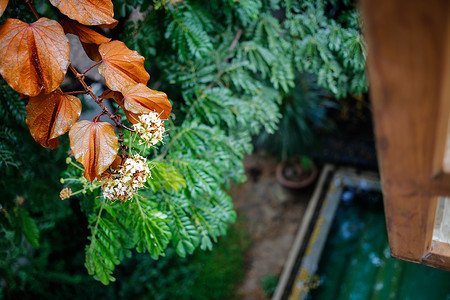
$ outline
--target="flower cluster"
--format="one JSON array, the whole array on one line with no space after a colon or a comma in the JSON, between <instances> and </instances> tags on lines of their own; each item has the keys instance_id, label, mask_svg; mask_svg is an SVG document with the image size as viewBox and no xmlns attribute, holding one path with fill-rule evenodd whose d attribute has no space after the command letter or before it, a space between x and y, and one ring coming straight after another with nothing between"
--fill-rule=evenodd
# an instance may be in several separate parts
<instances>
[{"instance_id":1,"label":"flower cluster","mask_svg":"<svg viewBox=\"0 0 450 300\"><path fill-rule=\"evenodd\" d=\"M60 192L60 196L61 200L69 199L72 193L72 190L71 189L66 187L67 188L62 189Z\"/></svg>"},{"instance_id":2,"label":"flower cluster","mask_svg":"<svg viewBox=\"0 0 450 300\"><path fill-rule=\"evenodd\" d=\"M141 139L140 144L145 144L151 146L155 145L163 139L165 131L164 124L160 117L160 115L154 112L149 112L151 113L140 115L139 118L139 122L133 125L134 129Z\"/></svg>"},{"instance_id":3,"label":"flower cluster","mask_svg":"<svg viewBox=\"0 0 450 300\"><path fill-rule=\"evenodd\" d=\"M136 190L143 187L148 177L151 177L151 172L146 162L146 159L137 154L133 156L128 157L122 167L111 174L108 178L104 180L103 189L103 194L104 198L113 201L118 199L122 201L126 201L134 196Z\"/></svg>"}]
</instances>

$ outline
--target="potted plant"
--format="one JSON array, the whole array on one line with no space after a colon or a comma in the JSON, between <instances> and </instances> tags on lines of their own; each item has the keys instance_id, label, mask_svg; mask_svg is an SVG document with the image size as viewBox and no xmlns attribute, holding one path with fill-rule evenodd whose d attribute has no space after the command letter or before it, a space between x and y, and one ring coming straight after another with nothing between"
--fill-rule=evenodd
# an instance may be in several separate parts
<instances>
[{"instance_id":1,"label":"potted plant","mask_svg":"<svg viewBox=\"0 0 450 300\"><path fill-rule=\"evenodd\" d=\"M276 170L276 177L279 183L284 186L290 188L296 189L308 186L315 180L318 174L318 170L315 164L310 158L306 156L298 157L293 159L282 161L277 165Z\"/></svg>"},{"instance_id":2,"label":"potted plant","mask_svg":"<svg viewBox=\"0 0 450 300\"><path fill-rule=\"evenodd\" d=\"M276 170L276 175L279 182L284 186L291 188L299 188L304 187L312 183L317 176L318 172L317 168L312 159L311 154L318 143L316 137L317 131L330 130L333 126L332 121L328 118L326 113L328 108L336 108L337 104L331 100L330 94L318 86L314 77L308 74L299 74L296 79L296 85L288 94L284 96L280 108L280 112L282 116L278 129L275 133L271 135L264 133L257 139L257 145L263 147L271 153L279 156L280 160Z\"/></svg>"}]
</instances>

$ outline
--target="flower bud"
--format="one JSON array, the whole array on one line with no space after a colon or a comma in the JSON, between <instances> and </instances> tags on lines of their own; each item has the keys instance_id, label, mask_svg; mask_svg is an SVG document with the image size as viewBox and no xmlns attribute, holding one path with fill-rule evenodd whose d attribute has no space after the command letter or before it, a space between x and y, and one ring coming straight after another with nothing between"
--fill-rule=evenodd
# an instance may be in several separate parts
<instances>
[{"instance_id":1,"label":"flower bud","mask_svg":"<svg viewBox=\"0 0 450 300\"><path fill-rule=\"evenodd\" d=\"M71 189L69 188L65 188L61 190L60 195L61 200L64 200L70 198L70 197L72 193Z\"/></svg>"}]
</instances>

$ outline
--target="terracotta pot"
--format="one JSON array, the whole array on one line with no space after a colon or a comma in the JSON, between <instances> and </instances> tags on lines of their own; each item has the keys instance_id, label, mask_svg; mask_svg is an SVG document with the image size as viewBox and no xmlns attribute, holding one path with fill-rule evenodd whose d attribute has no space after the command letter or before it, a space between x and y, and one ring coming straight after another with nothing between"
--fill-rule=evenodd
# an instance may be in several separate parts
<instances>
[{"instance_id":1,"label":"terracotta pot","mask_svg":"<svg viewBox=\"0 0 450 300\"><path fill-rule=\"evenodd\" d=\"M318 174L318 170L315 164L312 161L311 163L309 172L305 172L302 167L300 162L282 161L277 165L276 170L276 177L279 183L283 186L288 188L297 189L305 187L311 184L316 178Z\"/></svg>"}]
</instances>

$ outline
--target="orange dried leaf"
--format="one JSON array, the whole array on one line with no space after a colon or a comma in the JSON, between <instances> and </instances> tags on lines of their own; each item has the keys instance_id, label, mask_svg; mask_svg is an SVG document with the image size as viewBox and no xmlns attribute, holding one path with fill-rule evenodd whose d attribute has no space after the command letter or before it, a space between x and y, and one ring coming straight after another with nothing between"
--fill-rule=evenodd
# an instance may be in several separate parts
<instances>
[{"instance_id":1,"label":"orange dried leaf","mask_svg":"<svg viewBox=\"0 0 450 300\"><path fill-rule=\"evenodd\" d=\"M97 62L101 60L102 59L98 49L99 47L99 45L95 44L90 44L81 42L81 44L87 56L92 60Z\"/></svg>"},{"instance_id":2,"label":"orange dried leaf","mask_svg":"<svg viewBox=\"0 0 450 300\"><path fill-rule=\"evenodd\" d=\"M98 45L105 43L110 41L111 39L106 37L87 27L69 19L65 18L60 22L66 34L70 33L78 36L83 47L85 51L89 58L95 61L100 61L101 57L98 49Z\"/></svg>"},{"instance_id":3,"label":"orange dried leaf","mask_svg":"<svg viewBox=\"0 0 450 300\"><path fill-rule=\"evenodd\" d=\"M166 94L162 92L152 90L141 84L127 87L124 91L127 95L126 99L123 93L105 90L100 97L104 99L113 99L124 111L126 118L130 123L135 124L139 122L139 116L150 111L155 111L160 114L161 119L167 119L171 111L171 105L167 98Z\"/></svg>"},{"instance_id":4,"label":"orange dried leaf","mask_svg":"<svg viewBox=\"0 0 450 300\"><path fill-rule=\"evenodd\" d=\"M78 121L81 113L82 107L80 100L76 97L71 95L64 95L59 88L57 90L49 94L42 94L35 97L31 97L26 107L27 115L26 122L34 139L44 147L54 149L59 146L59 137L68 131L73 124Z\"/></svg>"},{"instance_id":5,"label":"orange dried leaf","mask_svg":"<svg viewBox=\"0 0 450 300\"><path fill-rule=\"evenodd\" d=\"M50 0L51 4L56 7L65 15L72 19L76 20L80 23L86 25L106 25L111 28L117 25L118 21L113 18L114 15L113 4L111 0Z\"/></svg>"},{"instance_id":6,"label":"orange dried leaf","mask_svg":"<svg viewBox=\"0 0 450 300\"><path fill-rule=\"evenodd\" d=\"M99 73L105 77L106 84L111 90L120 92L129 85L140 83L146 84L151 76L145 71L144 64L145 59L135 51L128 49L122 41L111 41L111 42L105 43L99 46L99 51L102 57L102 62L99 68Z\"/></svg>"},{"instance_id":7,"label":"orange dried leaf","mask_svg":"<svg viewBox=\"0 0 450 300\"><path fill-rule=\"evenodd\" d=\"M106 122L93 122L84 120L76 123L69 132L70 146L76 160L82 163L85 169L84 176L87 180L92 181L103 173L114 161L118 152L118 139L115 133L112 125Z\"/></svg>"},{"instance_id":8,"label":"orange dried leaf","mask_svg":"<svg viewBox=\"0 0 450 300\"><path fill-rule=\"evenodd\" d=\"M88 27L80 24L65 17L60 23L63 27L65 34L70 33L78 36L81 42L86 43L99 45L106 42L109 42L111 39L104 36L100 34Z\"/></svg>"},{"instance_id":9,"label":"orange dried leaf","mask_svg":"<svg viewBox=\"0 0 450 300\"><path fill-rule=\"evenodd\" d=\"M110 89L106 89L99 97L99 98L104 99L112 99L122 107L123 105L123 97L121 93L112 91Z\"/></svg>"},{"instance_id":10,"label":"orange dried leaf","mask_svg":"<svg viewBox=\"0 0 450 300\"><path fill-rule=\"evenodd\" d=\"M69 65L69 43L60 24L56 21L42 18L33 23L28 24L16 19L7 19L0 27L0 72L3 77L13 89L26 95L35 96L41 93L49 93L54 91L63 81Z\"/></svg>"},{"instance_id":11,"label":"orange dried leaf","mask_svg":"<svg viewBox=\"0 0 450 300\"><path fill-rule=\"evenodd\" d=\"M0 17L1 17L6 9L6 8L8 4L8 0L0 0Z\"/></svg>"},{"instance_id":12,"label":"orange dried leaf","mask_svg":"<svg viewBox=\"0 0 450 300\"><path fill-rule=\"evenodd\" d=\"M170 113L172 108L171 104L168 99L167 95L163 92L152 90L143 84L139 83L139 84L132 85L122 90L122 94L124 98L124 109L128 111L133 114L143 114L147 113L151 111L156 112L160 115L161 119L168 119Z\"/></svg>"}]
</instances>

